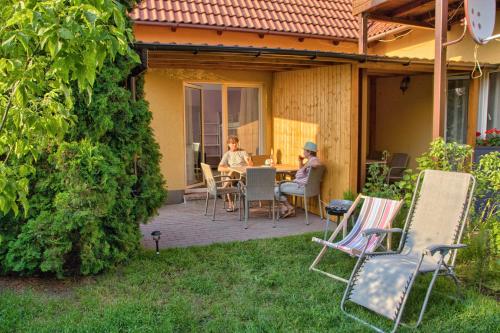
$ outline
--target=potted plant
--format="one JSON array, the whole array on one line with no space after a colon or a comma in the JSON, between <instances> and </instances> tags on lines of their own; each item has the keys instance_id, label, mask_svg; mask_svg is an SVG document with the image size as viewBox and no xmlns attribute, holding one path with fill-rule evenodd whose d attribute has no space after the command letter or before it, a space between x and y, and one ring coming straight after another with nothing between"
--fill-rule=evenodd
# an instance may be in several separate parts
<instances>
[{"instance_id":1,"label":"potted plant","mask_svg":"<svg viewBox=\"0 0 500 333\"><path fill-rule=\"evenodd\" d=\"M500 151L500 130L495 128L485 130L485 135L482 137L480 132L476 132L476 145L474 155L474 161L477 163L482 156L491 152Z\"/></svg>"}]
</instances>

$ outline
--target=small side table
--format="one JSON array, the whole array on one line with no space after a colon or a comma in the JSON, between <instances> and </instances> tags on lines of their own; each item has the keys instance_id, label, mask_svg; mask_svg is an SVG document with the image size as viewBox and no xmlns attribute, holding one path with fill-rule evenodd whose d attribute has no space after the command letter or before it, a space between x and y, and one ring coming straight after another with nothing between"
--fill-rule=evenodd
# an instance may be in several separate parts
<instances>
[{"instance_id":1,"label":"small side table","mask_svg":"<svg viewBox=\"0 0 500 333\"><path fill-rule=\"evenodd\" d=\"M330 222L330 216L333 215L337 217L337 226L340 222L340 220L343 215L348 212L354 201L346 200L331 200L329 204L325 208L327 214L327 218L325 227L324 240L327 240L327 234ZM347 233L347 224L343 229L343 237L345 237Z\"/></svg>"}]
</instances>

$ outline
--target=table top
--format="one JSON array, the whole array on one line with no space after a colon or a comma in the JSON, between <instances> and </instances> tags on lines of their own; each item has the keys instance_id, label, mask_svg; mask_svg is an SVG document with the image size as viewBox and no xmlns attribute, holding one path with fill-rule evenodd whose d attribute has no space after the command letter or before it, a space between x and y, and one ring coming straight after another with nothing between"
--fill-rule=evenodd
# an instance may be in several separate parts
<instances>
[{"instance_id":1,"label":"table top","mask_svg":"<svg viewBox=\"0 0 500 333\"><path fill-rule=\"evenodd\" d=\"M387 161L383 160L375 160L367 159L365 163L368 164L387 164Z\"/></svg>"},{"instance_id":2,"label":"table top","mask_svg":"<svg viewBox=\"0 0 500 333\"><path fill-rule=\"evenodd\" d=\"M296 166L288 164L278 164L273 166L271 166L275 168L277 173L282 173L295 172L299 169L298 166ZM229 167L229 170L232 171L237 172L241 174L245 174L247 168L251 167L253 166L245 166L241 167ZM268 166L257 166L260 167L270 167Z\"/></svg>"}]
</instances>

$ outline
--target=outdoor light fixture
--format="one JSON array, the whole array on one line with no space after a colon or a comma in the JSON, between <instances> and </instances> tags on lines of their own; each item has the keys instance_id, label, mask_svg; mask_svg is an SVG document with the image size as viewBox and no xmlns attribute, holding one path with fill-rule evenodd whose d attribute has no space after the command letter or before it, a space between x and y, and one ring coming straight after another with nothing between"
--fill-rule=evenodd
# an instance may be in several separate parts
<instances>
[{"instance_id":1,"label":"outdoor light fixture","mask_svg":"<svg viewBox=\"0 0 500 333\"><path fill-rule=\"evenodd\" d=\"M159 231L153 231L151 234L153 238L153 239L156 243L156 253L158 256L159 252L159 242L161 234L161 232Z\"/></svg>"},{"instance_id":2,"label":"outdoor light fixture","mask_svg":"<svg viewBox=\"0 0 500 333\"><path fill-rule=\"evenodd\" d=\"M410 78L409 76L405 76L401 81L400 85L400 89L402 92L404 94L406 90L407 90L409 86Z\"/></svg>"}]
</instances>

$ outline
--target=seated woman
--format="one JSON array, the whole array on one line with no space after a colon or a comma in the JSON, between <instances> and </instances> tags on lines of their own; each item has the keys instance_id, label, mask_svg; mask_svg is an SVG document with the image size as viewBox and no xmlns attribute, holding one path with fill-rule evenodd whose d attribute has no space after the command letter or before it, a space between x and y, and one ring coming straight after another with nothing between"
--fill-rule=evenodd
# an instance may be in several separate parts
<instances>
[{"instance_id":1,"label":"seated woman","mask_svg":"<svg viewBox=\"0 0 500 333\"><path fill-rule=\"evenodd\" d=\"M218 171L222 172L226 172L232 179L239 177L239 174L235 172L230 170L229 167L252 166L253 162L248 154L245 150L239 148L239 139L235 136L228 136L227 142L229 150L223 155L218 167ZM230 196L228 194L228 206L227 211L231 212L235 210L234 204ZM231 183L227 182L223 187L231 186Z\"/></svg>"},{"instance_id":2,"label":"seated woman","mask_svg":"<svg viewBox=\"0 0 500 333\"><path fill-rule=\"evenodd\" d=\"M321 162L317 156L317 145L314 143L309 141L305 143L304 148L303 156L298 155L299 169L296 174L294 180L287 182L281 183L280 187L275 187L275 191L276 199L280 201L280 215L283 217L287 217L295 214L295 209L288 201L286 196L284 195L279 196L279 192L281 187L281 191L290 191L304 186L307 182L311 168L321 165ZM304 163L304 159L308 159L306 163Z\"/></svg>"}]
</instances>

